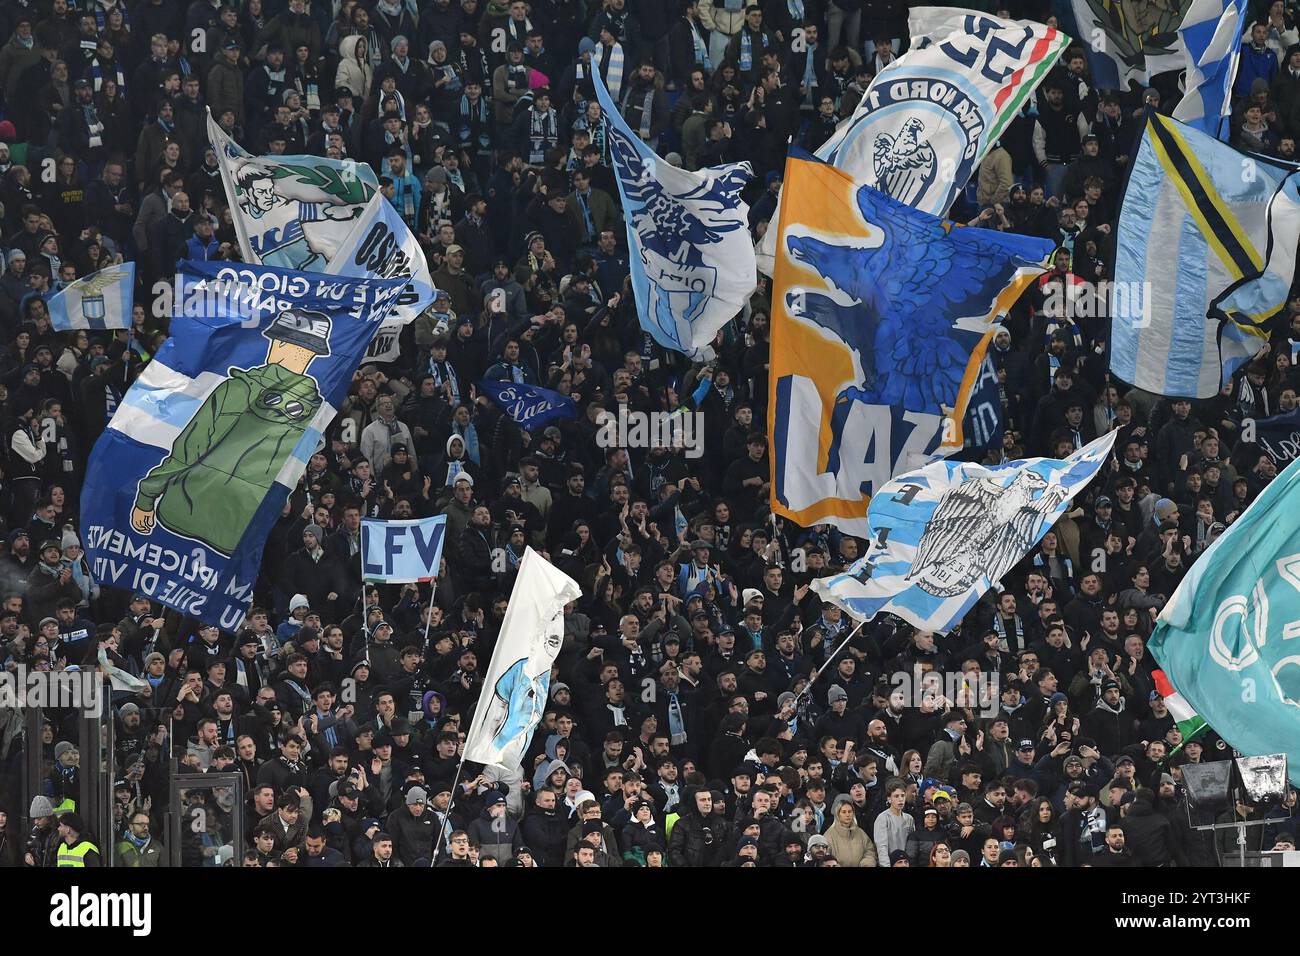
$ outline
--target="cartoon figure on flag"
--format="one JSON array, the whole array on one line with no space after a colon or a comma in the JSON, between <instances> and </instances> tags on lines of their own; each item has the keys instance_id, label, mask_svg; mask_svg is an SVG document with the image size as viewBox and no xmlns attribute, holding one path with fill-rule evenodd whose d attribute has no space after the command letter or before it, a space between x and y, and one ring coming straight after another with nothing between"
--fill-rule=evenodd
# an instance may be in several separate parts
<instances>
[{"instance_id":1,"label":"cartoon figure on flag","mask_svg":"<svg viewBox=\"0 0 1300 956\"><path fill-rule=\"evenodd\" d=\"M305 373L313 360L329 353L330 318L318 312L290 309L283 311L263 333L270 341L265 365L247 369L231 368L227 379L213 390L173 443L170 453L140 480L130 526L140 534L150 534L158 521L175 534L202 542L225 555L233 554L259 505L288 461L323 401L317 381Z\"/></svg>"},{"instance_id":2,"label":"cartoon figure on flag","mask_svg":"<svg viewBox=\"0 0 1300 956\"><path fill-rule=\"evenodd\" d=\"M236 175L237 199L241 209L258 231L249 236L263 264L304 271L322 271L328 261L328 250L318 243L313 244L310 233L310 224L318 221L346 222L355 218L357 211L350 205L337 205L321 202L310 202L282 195L277 187L278 179L271 170L249 161Z\"/></svg>"},{"instance_id":3,"label":"cartoon figure on flag","mask_svg":"<svg viewBox=\"0 0 1300 956\"><path fill-rule=\"evenodd\" d=\"M527 746L529 737L543 715L549 694L551 667L562 643L563 611L562 606L543 633L534 634L530 657L518 659L511 664L496 682L485 725L491 735L492 747L500 753L512 752L512 746L522 752Z\"/></svg>"}]
</instances>

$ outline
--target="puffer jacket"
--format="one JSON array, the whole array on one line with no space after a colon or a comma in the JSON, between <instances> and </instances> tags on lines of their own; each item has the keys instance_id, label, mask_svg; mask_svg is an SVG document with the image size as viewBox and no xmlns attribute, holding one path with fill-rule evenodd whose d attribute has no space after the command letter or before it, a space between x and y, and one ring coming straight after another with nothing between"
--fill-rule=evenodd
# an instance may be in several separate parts
<instances>
[{"instance_id":1,"label":"puffer jacket","mask_svg":"<svg viewBox=\"0 0 1300 956\"><path fill-rule=\"evenodd\" d=\"M825 834L831 853L842 867L875 867L877 863L876 850L872 838L855 822L846 828L837 819Z\"/></svg>"},{"instance_id":2,"label":"puffer jacket","mask_svg":"<svg viewBox=\"0 0 1300 956\"><path fill-rule=\"evenodd\" d=\"M680 809L682 813L672 829L668 843L669 866L677 868L718 866L724 860L725 848L731 844L731 824L713 815L705 822L696 810L695 799L696 788L688 788L683 791Z\"/></svg>"},{"instance_id":3,"label":"puffer jacket","mask_svg":"<svg viewBox=\"0 0 1300 956\"><path fill-rule=\"evenodd\" d=\"M570 824L559 809L544 811L532 805L527 811L521 827L522 839L532 852L534 860L542 867L562 867L565 862L564 852Z\"/></svg>"},{"instance_id":4,"label":"puffer jacket","mask_svg":"<svg viewBox=\"0 0 1300 956\"><path fill-rule=\"evenodd\" d=\"M721 0L700 0L699 7L699 13L702 24L710 31L719 31L729 37L737 35L744 24L744 12L743 5L735 10L727 10Z\"/></svg>"}]
</instances>

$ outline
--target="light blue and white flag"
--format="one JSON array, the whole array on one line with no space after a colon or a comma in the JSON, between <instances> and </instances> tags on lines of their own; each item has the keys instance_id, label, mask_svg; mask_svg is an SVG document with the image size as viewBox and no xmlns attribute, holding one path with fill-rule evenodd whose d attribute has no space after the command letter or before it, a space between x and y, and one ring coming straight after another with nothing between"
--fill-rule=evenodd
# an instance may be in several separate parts
<instances>
[{"instance_id":1,"label":"light blue and white flag","mask_svg":"<svg viewBox=\"0 0 1300 956\"><path fill-rule=\"evenodd\" d=\"M94 577L102 584L141 593L181 612L233 632L240 626L250 603L267 535L341 404L366 346L404 284L403 279L355 279L300 273L249 264L187 261L179 264L171 335L128 392L90 455L82 500L86 550Z\"/></svg>"},{"instance_id":2,"label":"light blue and white flag","mask_svg":"<svg viewBox=\"0 0 1300 956\"><path fill-rule=\"evenodd\" d=\"M1034 458L996 466L940 461L891 481L871 500L867 517L872 539L867 554L843 573L813 580L812 589L855 619L865 620L883 612L895 614L918 628L941 634L953 629L988 588L1000 586L1001 577L1017 564L1038 542L1106 462L1117 434L1113 431L1064 459Z\"/></svg>"},{"instance_id":3,"label":"light blue and white flag","mask_svg":"<svg viewBox=\"0 0 1300 956\"><path fill-rule=\"evenodd\" d=\"M1040 25L1030 20L1010 20L968 8L933 6L917 6L908 10L909 50L925 48L943 40L954 32L975 32L982 29L1013 29L1017 27L1034 27Z\"/></svg>"},{"instance_id":4,"label":"light blue and white flag","mask_svg":"<svg viewBox=\"0 0 1300 956\"><path fill-rule=\"evenodd\" d=\"M1070 38L1045 24L1013 24L999 29L1000 19L957 11L957 17L943 20L924 47L911 50L874 78L851 117L815 152L815 156L902 203L935 216L944 217L989 150L1046 77ZM758 247L758 268L767 275L774 275L780 202ZM955 23L957 28L943 36L938 31Z\"/></svg>"},{"instance_id":5,"label":"light blue and white flag","mask_svg":"<svg viewBox=\"0 0 1300 956\"><path fill-rule=\"evenodd\" d=\"M446 514L427 518L407 520L387 520L363 519L361 526L361 547L363 578L367 582L389 583L412 583L428 581L437 578L445 539Z\"/></svg>"},{"instance_id":6,"label":"light blue and white flag","mask_svg":"<svg viewBox=\"0 0 1300 956\"><path fill-rule=\"evenodd\" d=\"M692 172L672 166L649 149L625 123L597 71L592 71L592 80L604 114L611 156L625 213L632 281L640 324L661 346L698 358L710 358L708 347L718 331L744 308L757 283L754 248L748 232L748 206L739 195L754 173L746 161Z\"/></svg>"},{"instance_id":7,"label":"light blue and white flag","mask_svg":"<svg viewBox=\"0 0 1300 956\"><path fill-rule=\"evenodd\" d=\"M105 268L74 281L57 293L49 297L46 302L52 326L56 331L128 329L131 324L135 275L135 262L124 262Z\"/></svg>"},{"instance_id":8,"label":"light blue and white flag","mask_svg":"<svg viewBox=\"0 0 1300 956\"><path fill-rule=\"evenodd\" d=\"M463 759L517 771L548 702L552 666L564 641L564 606L582 596L580 585L528 546L522 559L464 747Z\"/></svg>"},{"instance_id":9,"label":"light blue and white flag","mask_svg":"<svg viewBox=\"0 0 1300 956\"><path fill-rule=\"evenodd\" d=\"M375 192L355 222L340 248L323 271L327 274L358 277L406 278L408 282L392 309L387 320L375 335L365 357L366 362L391 362L397 360L400 349L399 337L403 326L415 320L434 301L435 289L424 253L418 241L393 205L379 192Z\"/></svg>"},{"instance_id":10,"label":"light blue and white flag","mask_svg":"<svg viewBox=\"0 0 1300 956\"><path fill-rule=\"evenodd\" d=\"M514 423L531 432L557 419L578 417L578 409L573 399L558 392L533 385L501 381L482 380L476 383L478 390L487 395Z\"/></svg>"},{"instance_id":11,"label":"light blue and white flag","mask_svg":"<svg viewBox=\"0 0 1300 956\"><path fill-rule=\"evenodd\" d=\"M1185 94L1171 113L1175 119L1206 134L1227 141L1229 131L1225 121L1231 110L1231 92L1239 56L1248 0L1193 0L1178 30L1186 63Z\"/></svg>"},{"instance_id":12,"label":"light blue and white flag","mask_svg":"<svg viewBox=\"0 0 1300 956\"><path fill-rule=\"evenodd\" d=\"M1235 150L1204 133L1153 112L1149 118L1134 161L1116 229L1116 263L1112 294L1111 370L1125 382L1160 395L1207 399L1217 395L1222 381L1268 343L1263 323L1284 306L1294 264L1296 230L1300 224L1293 185L1277 196L1293 168ZM1270 249L1269 208L1275 209L1274 250ZM1212 308L1235 318L1226 322L1211 313Z\"/></svg>"},{"instance_id":13,"label":"light blue and white flag","mask_svg":"<svg viewBox=\"0 0 1300 956\"><path fill-rule=\"evenodd\" d=\"M1300 239L1300 176L1293 173L1286 176L1269 201L1267 208L1267 249L1263 268L1256 274L1243 277L1211 304L1211 316L1223 322L1221 336L1224 380L1254 356L1268 339L1271 322L1286 306L1296 269L1297 244Z\"/></svg>"},{"instance_id":14,"label":"light blue and white flag","mask_svg":"<svg viewBox=\"0 0 1300 956\"><path fill-rule=\"evenodd\" d=\"M312 155L253 156L240 147L213 119L209 111L206 130L216 153L242 255L245 261L304 271L322 272L344 244L354 223L379 188L374 170L367 164Z\"/></svg>"},{"instance_id":15,"label":"light blue and white flag","mask_svg":"<svg viewBox=\"0 0 1300 956\"><path fill-rule=\"evenodd\" d=\"M1291 782L1300 786L1300 655L1293 641L1300 636L1300 463L1298 459L1283 470L1233 524L1197 558L1160 614L1148 646L1170 682L1192 708L1232 747L1248 756L1287 752Z\"/></svg>"}]
</instances>

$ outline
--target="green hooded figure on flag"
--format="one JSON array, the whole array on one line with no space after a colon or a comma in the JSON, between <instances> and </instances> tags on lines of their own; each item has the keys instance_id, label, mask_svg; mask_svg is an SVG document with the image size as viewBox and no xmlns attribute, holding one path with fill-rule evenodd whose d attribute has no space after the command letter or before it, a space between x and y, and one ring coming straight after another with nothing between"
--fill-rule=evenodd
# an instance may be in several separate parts
<instances>
[{"instance_id":1,"label":"green hooded figure on flag","mask_svg":"<svg viewBox=\"0 0 1300 956\"><path fill-rule=\"evenodd\" d=\"M257 511L323 403L317 381L305 373L315 357L329 354L330 319L322 313L298 309L283 310L263 333L270 341L266 364L247 369L231 369L228 377L207 398L174 442L170 453L140 480L130 526L139 534L150 534L157 522L176 535L196 540L227 556L233 554Z\"/></svg>"}]
</instances>

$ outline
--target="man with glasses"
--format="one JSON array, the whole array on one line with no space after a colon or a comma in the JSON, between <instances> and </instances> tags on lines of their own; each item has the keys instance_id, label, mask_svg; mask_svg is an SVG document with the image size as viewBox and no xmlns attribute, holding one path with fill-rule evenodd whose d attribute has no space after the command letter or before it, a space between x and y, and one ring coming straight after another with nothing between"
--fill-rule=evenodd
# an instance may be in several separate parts
<instances>
[{"instance_id":1,"label":"man with glasses","mask_svg":"<svg viewBox=\"0 0 1300 956\"><path fill-rule=\"evenodd\" d=\"M456 830L447 838L445 850L441 851L441 858L437 865L439 867L474 867L470 852L470 840L468 834L462 830Z\"/></svg>"},{"instance_id":2,"label":"man with glasses","mask_svg":"<svg viewBox=\"0 0 1300 956\"><path fill-rule=\"evenodd\" d=\"M141 811L132 814L122 840L118 842L115 848L115 865L119 867L132 868L152 868L168 866L168 861L163 844L153 838L150 831L150 820L148 814Z\"/></svg>"}]
</instances>

